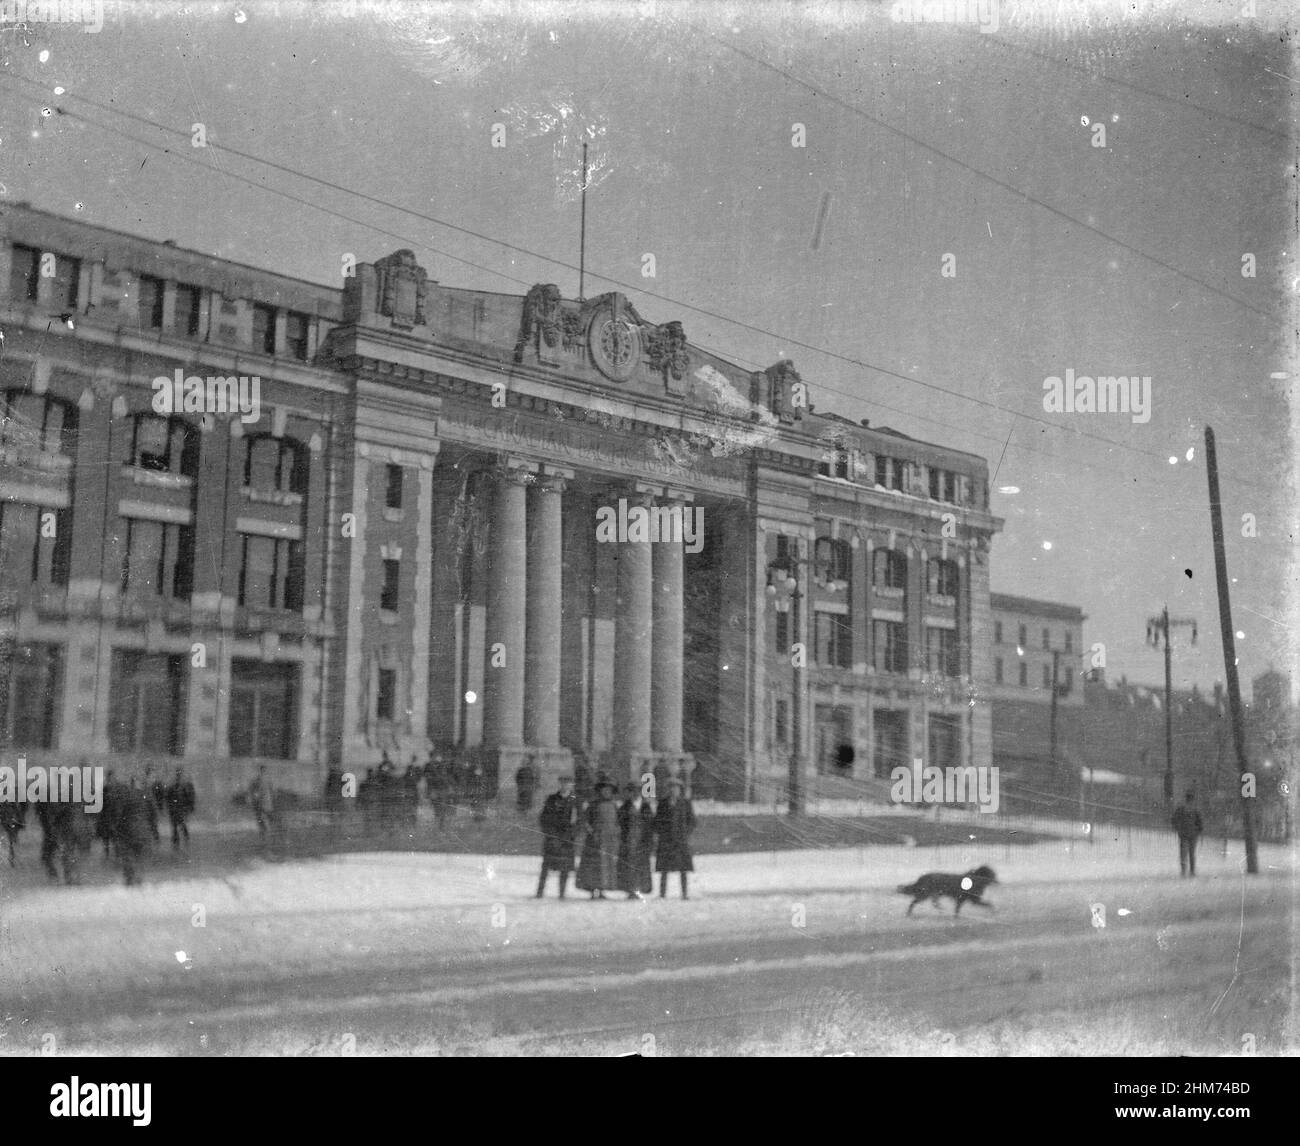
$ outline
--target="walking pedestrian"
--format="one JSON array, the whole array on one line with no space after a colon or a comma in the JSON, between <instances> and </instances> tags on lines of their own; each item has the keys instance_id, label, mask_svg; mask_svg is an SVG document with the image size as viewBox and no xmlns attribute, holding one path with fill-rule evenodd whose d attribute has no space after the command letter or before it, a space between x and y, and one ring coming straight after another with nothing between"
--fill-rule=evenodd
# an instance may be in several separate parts
<instances>
[{"instance_id":1,"label":"walking pedestrian","mask_svg":"<svg viewBox=\"0 0 1300 1146\"><path fill-rule=\"evenodd\" d=\"M596 784L596 797L587 807L584 818L585 828L582 856L577 875L577 887L589 891L592 899L605 899L605 890L613 890L619 886L618 869L620 838L618 810L614 800L616 785L607 779Z\"/></svg>"},{"instance_id":2,"label":"walking pedestrian","mask_svg":"<svg viewBox=\"0 0 1300 1146\"><path fill-rule=\"evenodd\" d=\"M539 820L543 838L542 866L536 893L537 898L543 898L548 871L557 871L559 884L559 898L564 899L569 877L573 870L577 828L578 808L572 775L560 776L558 791L546 798Z\"/></svg>"},{"instance_id":3,"label":"walking pedestrian","mask_svg":"<svg viewBox=\"0 0 1300 1146\"><path fill-rule=\"evenodd\" d=\"M268 833L273 824L273 818L275 814L275 798L273 789L266 775L266 768L263 764L248 789L249 803L254 813L263 844L267 841Z\"/></svg>"},{"instance_id":4,"label":"walking pedestrian","mask_svg":"<svg viewBox=\"0 0 1300 1146\"><path fill-rule=\"evenodd\" d=\"M679 872L682 899L688 898L688 873L693 872L693 861L688 838L695 828L696 820L690 799L684 793L684 786L681 780L674 778L668 781L666 794L659 804L654 821L656 837L656 869L660 874L660 898L666 897L669 872Z\"/></svg>"},{"instance_id":5,"label":"walking pedestrian","mask_svg":"<svg viewBox=\"0 0 1300 1146\"><path fill-rule=\"evenodd\" d=\"M149 852L156 822L156 811L151 790L141 786L133 775L128 787L120 794L114 828L117 854L122 864L126 885L130 886L140 883L140 870Z\"/></svg>"},{"instance_id":6,"label":"walking pedestrian","mask_svg":"<svg viewBox=\"0 0 1300 1146\"><path fill-rule=\"evenodd\" d=\"M161 780L155 777L152 764L146 764L144 771L142 789L147 799L148 822L150 833L155 844L160 842L159 818L165 807L166 797L166 787Z\"/></svg>"},{"instance_id":7,"label":"walking pedestrian","mask_svg":"<svg viewBox=\"0 0 1300 1146\"><path fill-rule=\"evenodd\" d=\"M625 800L618 812L620 830L619 873L619 886L626 892L629 899L639 899L653 891L653 877L651 868L654 831L654 812L637 783L628 783L625 789Z\"/></svg>"},{"instance_id":8,"label":"walking pedestrian","mask_svg":"<svg viewBox=\"0 0 1300 1146\"><path fill-rule=\"evenodd\" d=\"M1179 844L1180 871L1182 877L1195 877L1195 853L1198 840L1203 831L1202 817L1196 807L1194 792L1189 790L1186 794L1184 803L1176 808L1171 818L1172 825L1178 836Z\"/></svg>"},{"instance_id":9,"label":"walking pedestrian","mask_svg":"<svg viewBox=\"0 0 1300 1146\"><path fill-rule=\"evenodd\" d=\"M14 866L16 862L16 848L18 833L25 828L26 803L16 802L5 802L0 804L0 828L4 831L8 844L8 853L10 866Z\"/></svg>"},{"instance_id":10,"label":"walking pedestrian","mask_svg":"<svg viewBox=\"0 0 1300 1146\"><path fill-rule=\"evenodd\" d=\"M487 780L482 763L476 760L470 769L467 786L469 798L473 819L477 824L486 821L486 788Z\"/></svg>"},{"instance_id":11,"label":"walking pedestrian","mask_svg":"<svg viewBox=\"0 0 1300 1146\"><path fill-rule=\"evenodd\" d=\"M104 850L104 860L109 860L111 850L116 841L118 812L126 787L117 778L114 770L110 769L106 772L103 788L101 809L97 815L94 830L96 837L101 840Z\"/></svg>"},{"instance_id":12,"label":"walking pedestrian","mask_svg":"<svg viewBox=\"0 0 1300 1146\"><path fill-rule=\"evenodd\" d=\"M433 807L438 830L444 829L447 816L452 807L451 794L451 775L446 761L440 753L435 753L425 767L426 790Z\"/></svg>"},{"instance_id":13,"label":"walking pedestrian","mask_svg":"<svg viewBox=\"0 0 1300 1146\"><path fill-rule=\"evenodd\" d=\"M187 821L194 811L196 802L194 784L185 777L181 768L177 768L173 782L166 790L165 799L171 827L171 838L173 851L179 850L182 835L187 851L189 846L189 835Z\"/></svg>"}]
</instances>

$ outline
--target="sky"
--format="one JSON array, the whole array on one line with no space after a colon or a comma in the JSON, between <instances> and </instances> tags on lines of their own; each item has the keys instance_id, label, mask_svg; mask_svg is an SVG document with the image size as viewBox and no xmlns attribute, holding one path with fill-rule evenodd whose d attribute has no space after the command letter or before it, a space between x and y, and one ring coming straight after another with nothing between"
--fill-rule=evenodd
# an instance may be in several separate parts
<instances>
[{"instance_id":1,"label":"sky","mask_svg":"<svg viewBox=\"0 0 1300 1146\"><path fill-rule=\"evenodd\" d=\"M1161 684L1163 654L1146 643L1146 620L1163 608L1199 622L1198 644L1175 631L1174 687L1224 680L1202 435L1216 431L1243 696L1256 673L1296 664L1296 217L1294 17L1276 3L949 3L946 22L909 20L918 4L741 4L105 4L101 31L48 23L0 24L0 206L13 201L335 286L346 254L367 262L405 246L443 284L521 294L538 281L577 297L582 142L589 143L586 294L621 288L650 322L682 321L690 341L753 369L792 357L818 407L984 456L990 464L993 512L1006 520L990 558L993 590L1076 604L1086 613L1085 645L1104 644L1107 677ZM1048 412L1044 381L1073 375L1150 377L1149 421L1121 412Z\"/></svg>"}]
</instances>

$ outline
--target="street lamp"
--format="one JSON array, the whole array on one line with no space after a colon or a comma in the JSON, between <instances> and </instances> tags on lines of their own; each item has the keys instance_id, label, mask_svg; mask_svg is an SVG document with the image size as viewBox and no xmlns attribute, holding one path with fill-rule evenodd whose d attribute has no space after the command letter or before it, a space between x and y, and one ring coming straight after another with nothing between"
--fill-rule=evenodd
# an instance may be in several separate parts
<instances>
[{"instance_id":1,"label":"street lamp","mask_svg":"<svg viewBox=\"0 0 1300 1146\"><path fill-rule=\"evenodd\" d=\"M788 767L788 814L793 817L803 814L802 704L803 678L802 664L804 656L792 656L792 711L791 726L792 744ZM769 565L766 593L778 613L791 612L791 648L799 643L799 627L800 603L803 597L794 567L803 563L796 559L788 559L783 562L775 562ZM778 580L784 592L784 597L778 594Z\"/></svg>"}]
</instances>

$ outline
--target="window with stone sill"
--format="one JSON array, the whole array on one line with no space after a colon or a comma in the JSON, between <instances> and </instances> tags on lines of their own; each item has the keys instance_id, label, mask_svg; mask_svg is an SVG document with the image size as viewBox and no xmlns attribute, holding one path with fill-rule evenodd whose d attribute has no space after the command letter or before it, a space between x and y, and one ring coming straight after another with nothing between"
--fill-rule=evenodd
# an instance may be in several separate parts
<instances>
[{"instance_id":1,"label":"window with stone sill","mask_svg":"<svg viewBox=\"0 0 1300 1146\"><path fill-rule=\"evenodd\" d=\"M142 412L133 419L126 464L150 472L192 478L197 478L199 458L199 435L197 429L178 416L169 418Z\"/></svg>"},{"instance_id":2,"label":"window with stone sill","mask_svg":"<svg viewBox=\"0 0 1300 1146\"><path fill-rule=\"evenodd\" d=\"M75 456L79 421L79 409L74 403L48 394L35 394L24 388L12 388L4 392L3 405L0 409L0 444L12 448L20 448L71 457Z\"/></svg>"}]
</instances>

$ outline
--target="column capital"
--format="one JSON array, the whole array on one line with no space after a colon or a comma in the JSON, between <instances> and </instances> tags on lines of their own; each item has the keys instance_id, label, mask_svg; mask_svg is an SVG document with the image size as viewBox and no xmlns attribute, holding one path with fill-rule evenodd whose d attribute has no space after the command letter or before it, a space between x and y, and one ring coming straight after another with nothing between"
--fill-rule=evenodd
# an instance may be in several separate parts
<instances>
[{"instance_id":1,"label":"column capital","mask_svg":"<svg viewBox=\"0 0 1300 1146\"><path fill-rule=\"evenodd\" d=\"M500 460L493 466L489 467L489 471L500 481L513 485L526 486L534 483L537 479L537 473L540 467L537 463L509 456Z\"/></svg>"},{"instance_id":2,"label":"column capital","mask_svg":"<svg viewBox=\"0 0 1300 1146\"><path fill-rule=\"evenodd\" d=\"M568 485L571 476L547 472L536 478L534 483L539 492L561 494L565 491Z\"/></svg>"}]
</instances>

